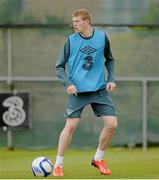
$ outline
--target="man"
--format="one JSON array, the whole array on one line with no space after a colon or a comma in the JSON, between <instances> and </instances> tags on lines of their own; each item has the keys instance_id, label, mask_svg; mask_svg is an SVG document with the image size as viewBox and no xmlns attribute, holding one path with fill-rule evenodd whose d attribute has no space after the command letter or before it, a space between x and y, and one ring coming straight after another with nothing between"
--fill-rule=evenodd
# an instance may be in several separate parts
<instances>
[{"instance_id":1,"label":"man","mask_svg":"<svg viewBox=\"0 0 159 180\"><path fill-rule=\"evenodd\" d=\"M93 29L91 25L91 16L87 9L78 9L73 12L72 17L73 26L75 33L69 36L64 45L63 50L57 62L56 67L56 71L57 75L62 82L66 87L68 95L68 100L67 109L65 115L66 119L66 124L60 135L56 160L54 167L53 174L55 176L63 176L63 163L64 153L71 141L73 133L77 126L80 120L80 116L83 109L86 105L90 104L96 116L98 116L102 118L104 126L100 134L98 147L96 152L91 163L95 167L99 170L101 174L106 175L110 175L111 173L104 160L103 159L104 153L114 133L117 126L117 119L114 105L112 103L109 93L114 90L116 86L114 76L114 60L111 53L109 41L105 33L100 31ZM106 81L105 78L105 67L106 67L108 76ZM65 67L67 63L68 73L65 72Z\"/></svg>"}]
</instances>

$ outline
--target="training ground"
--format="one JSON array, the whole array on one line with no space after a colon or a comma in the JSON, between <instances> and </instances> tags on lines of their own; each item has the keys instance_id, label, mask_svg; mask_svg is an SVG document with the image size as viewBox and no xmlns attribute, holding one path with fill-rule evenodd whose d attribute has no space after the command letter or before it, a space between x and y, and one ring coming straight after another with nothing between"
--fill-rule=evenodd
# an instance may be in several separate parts
<instances>
[{"instance_id":1,"label":"training ground","mask_svg":"<svg viewBox=\"0 0 159 180\"><path fill-rule=\"evenodd\" d=\"M65 176L58 179L135 179L154 179L159 178L159 148L149 148L146 152L139 148L132 149L124 148L109 148L105 155L105 159L112 172L112 175L107 177L100 174L97 169L91 166L90 162L93 156L95 150L74 150L70 149L66 151L64 162L65 162L64 167L64 172ZM32 161L37 157L41 156L45 156L49 158L54 163L56 155L56 150L36 151L32 151L17 149L13 151L9 151L4 148L0 148L0 179L41 179L38 177L34 177L32 174L30 169ZM51 175L46 178L49 179L57 179L57 178Z\"/></svg>"}]
</instances>

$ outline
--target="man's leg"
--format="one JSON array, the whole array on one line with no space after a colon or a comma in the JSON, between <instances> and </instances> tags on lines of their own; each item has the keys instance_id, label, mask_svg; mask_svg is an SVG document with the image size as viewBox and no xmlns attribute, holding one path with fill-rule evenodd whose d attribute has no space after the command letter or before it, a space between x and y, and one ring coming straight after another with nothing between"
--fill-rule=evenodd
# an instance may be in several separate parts
<instances>
[{"instance_id":1,"label":"man's leg","mask_svg":"<svg viewBox=\"0 0 159 180\"><path fill-rule=\"evenodd\" d=\"M72 137L73 133L76 128L78 124L80 119L78 118L68 118L66 122L65 126L62 131L59 138L58 150L57 155L62 156L64 156L64 153L66 149L71 142Z\"/></svg>"},{"instance_id":2,"label":"man's leg","mask_svg":"<svg viewBox=\"0 0 159 180\"><path fill-rule=\"evenodd\" d=\"M115 116L102 116L103 122L104 122L104 126L101 132L99 139L99 143L98 148L103 151L105 151L108 146L109 142L110 142L113 135L117 127L117 117Z\"/></svg>"},{"instance_id":3,"label":"man's leg","mask_svg":"<svg viewBox=\"0 0 159 180\"><path fill-rule=\"evenodd\" d=\"M102 174L106 175L110 175L111 173L109 169L107 168L106 163L102 160L104 155L104 153L106 149L108 146L109 142L110 142L115 131L117 127L117 120L116 116L102 116L103 122L104 122L104 126L101 132L99 139L98 149L97 149L96 153L92 162L92 166L93 165L98 168L101 173Z\"/></svg>"},{"instance_id":4,"label":"man's leg","mask_svg":"<svg viewBox=\"0 0 159 180\"><path fill-rule=\"evenodd\" d=\"M80 119L78 118L67 118L67 120L65 126L62 131L59 138L58 149L56 160L54 167L53 174L55 176L63 176L62 168L63 164L64 153L68 146L71 142L72 137L73 133L76 128L78 124Z\"/></svg>"}]
</instances>

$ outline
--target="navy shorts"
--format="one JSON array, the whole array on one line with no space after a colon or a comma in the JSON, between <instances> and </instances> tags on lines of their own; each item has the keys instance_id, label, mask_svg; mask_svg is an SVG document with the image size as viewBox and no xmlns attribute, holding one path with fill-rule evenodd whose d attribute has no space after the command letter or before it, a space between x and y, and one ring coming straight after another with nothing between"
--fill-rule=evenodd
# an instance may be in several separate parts
<instances>
[{"instance_id":1,"label":"navy shorts","mask_svg":"<svg viewBox=\"0 0 159 180\"><path fill-rule=\"evenodd\" d=\"M92 92L78 93L77 96L73 95L68 95L68 102L66 112L64 116L67 118L80 118L81 116L82 111L86 105L91 105L92 108L94 113L97 117L104 116L116 116L116 110L111 98L109 94L106 90L107 89L102 89L95 92Z\"/></svg>"}]
</instances>

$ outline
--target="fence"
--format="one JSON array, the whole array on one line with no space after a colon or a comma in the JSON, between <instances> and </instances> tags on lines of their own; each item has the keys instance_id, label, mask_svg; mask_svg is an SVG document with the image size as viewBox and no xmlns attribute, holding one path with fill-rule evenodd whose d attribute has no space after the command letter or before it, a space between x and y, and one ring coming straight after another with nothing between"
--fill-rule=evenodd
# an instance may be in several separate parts
<instances>
[{"instance_id":1,"label":"fence","mask_svg":"<svg viewBox=\"0 0 159 180\"><path fill-rule=\"evenodd\" d=\"M26 91L30 93L30 118L32 126L28 131L20 128L8 128L6 141L6 132L0 129L1 140L0 145L4 146L7 142L8 146L13 146L36 149L57 147L57 142L60 131L64 124L63 112L65 111L66 94L63 87L58 81L53 69L58 55L59 50L67 36L72 32L69 24L61 25L1 25L0 37L1 41L0 48L0 92L21 92ZM144 150L147 149L148 143L159 143L159 134L157 127L159 124L158 119L159 113L158 109L159 97L158 99L159 81L158 73L159 71L158 52L157 48L159 44L159 25L127 24L118 25L116 24L94 24L96 28L106 31L111 41L114 56L117 61L116 65L117 75L117 82L118 88L112 95L113 100L117 107L119 123L119 127L111 145L120 146L129 145L131 148L141 143ZM92 121L93 115L87 107L83 114L82 120L73 140L72 146L90 148L97 144L97 139L102 126L101 122L97 122L95 117ZM149 63L148 59L152 60Z\"/></svg>"}]
</instances>

